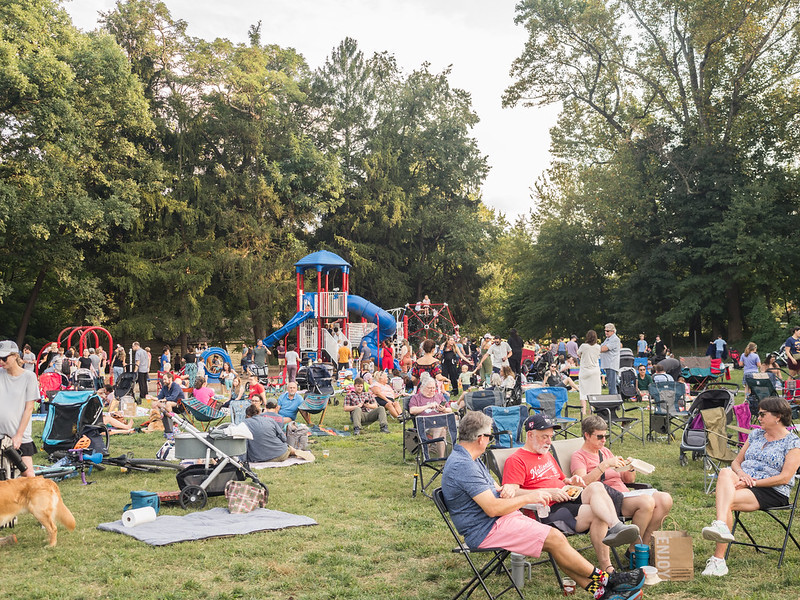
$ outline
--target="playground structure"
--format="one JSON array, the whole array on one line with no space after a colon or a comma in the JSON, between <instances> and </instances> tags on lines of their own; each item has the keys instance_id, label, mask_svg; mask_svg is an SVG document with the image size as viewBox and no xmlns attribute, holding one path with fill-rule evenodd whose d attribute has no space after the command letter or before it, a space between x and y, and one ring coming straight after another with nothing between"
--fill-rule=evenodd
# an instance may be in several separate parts
<instances>
[{"instance_id":1,"label":"playground structure","mask_svg":"<svg viewBox=\"0 0 800 600\"><path fill-rule=\"evenodd\" d=\"M414 305L406 304L404 308L404 313L402 317L404 336L415 347L426 339L433 339L438 344L443 337L454 334L456 323L453 318L447 303L435 304L418 302Z\"/></svg>"},{"instance_id":2,"label":"playground structure","mask_svg":"<svg viewBox=\"0 0 800 600\"><path fill-rule=\"evenodd\" d=\"M108 357L112 356L113 350L113 339L109 331L102 327L96 326L74 326L65 328L60 332L56 341L57 346L68 348L72 347L73 336L80 334L78 341L78 355L80 356L85 348L89 347L87 344L87 336L91 335L94 340L94 348L101 348L99 333L105 334L108 341ZM39 374L39 364L42 355L50 346L54 342L47 342L41 349L37 355L35 370L37 377ZM113 375L111 381L113 384Z\"/></svg>"},{"instance_id":3,"label":"playground structure","mask_svg":"<svg viewBox=\"0 0 800 600\"><path fill-rule=\"evenodd\" d=\"M296 349L303 360L323 360L326 354L329 361L336 363L338 355L338 342L328 326L336 326L356 350L365 339L374 357L378 357L378 347L384 340L394 338L398 330L398 320L388 312L359 296L349 293L349 276L351 265L333 252L319 251L308 255L295 263L297 301L296 312L285 324L263 340L265 346L272 347L295 330L297 336ZM316 291L306 291L306 285L312 281L315 273ZM351 316L359 320L352 321Z\"/></svg>"}]
</instances>

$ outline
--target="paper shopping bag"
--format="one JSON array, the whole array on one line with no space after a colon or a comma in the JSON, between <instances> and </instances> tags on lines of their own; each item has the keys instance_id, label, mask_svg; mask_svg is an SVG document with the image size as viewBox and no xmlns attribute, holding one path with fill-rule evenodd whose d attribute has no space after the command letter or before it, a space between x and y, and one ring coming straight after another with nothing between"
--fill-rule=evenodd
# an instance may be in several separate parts
<instances>
[{"instance_id":1,"label":"paper shopping bag","mask_svg":"<svg viewBox=\"0 0 800 600\"><path fill-rule=\"evenodd\" d=\"M674 531L662 530L653 533L651 554L661 579L677 581L687 581L693 579L694 574L692 537L685 531Z\"/></svg>"}]
</instances>

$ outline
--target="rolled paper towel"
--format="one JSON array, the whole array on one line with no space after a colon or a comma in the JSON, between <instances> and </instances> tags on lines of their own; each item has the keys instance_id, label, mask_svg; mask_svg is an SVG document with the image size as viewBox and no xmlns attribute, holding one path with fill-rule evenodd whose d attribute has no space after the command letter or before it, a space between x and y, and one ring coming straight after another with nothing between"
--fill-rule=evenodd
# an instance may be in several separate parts
<instances>
[{"instance_id":1,"label":"rolled paper towel","mask_svg":"<svg viewBox=\"0 0 800 600\"><path fill-rule=\"evenodd\" d=\"M125 527L134 527L141 524L155 521L157 517L154 507L148 506L140 508L125 511L122 516L122 522Z\"/></svg>"}]
</instances>

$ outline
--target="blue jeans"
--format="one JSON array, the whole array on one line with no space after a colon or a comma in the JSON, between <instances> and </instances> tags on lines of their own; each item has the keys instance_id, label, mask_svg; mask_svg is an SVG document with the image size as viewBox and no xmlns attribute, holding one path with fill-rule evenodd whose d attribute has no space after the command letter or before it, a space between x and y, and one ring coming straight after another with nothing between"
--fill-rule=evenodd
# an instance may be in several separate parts
<instances>
[{"instance_id":1,"label":"blue jeans","mask_svg":"<svg viewBox=\"0 0 800 600\"><path fill-rule=\"evenodd\" d=\"M617 385L617 379L618 373L614 370L606 368L605 370L606 374L607 381L609 394L614 395L618 394Z\"/></svg>"}]
</instances>

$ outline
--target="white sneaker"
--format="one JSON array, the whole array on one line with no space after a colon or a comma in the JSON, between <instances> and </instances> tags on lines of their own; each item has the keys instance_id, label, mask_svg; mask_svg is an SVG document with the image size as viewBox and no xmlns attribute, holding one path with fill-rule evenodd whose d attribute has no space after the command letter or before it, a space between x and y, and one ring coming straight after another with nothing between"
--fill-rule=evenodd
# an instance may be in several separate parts
<instances>
[{"instance_id":1,"label":"white sneaker","mask_svg":"<svg viewBox=\"0 0 800 600\"><path fill-rule=\"evenodd\" d=\"M702 529L702 535L704 539L710 540L719 543L730 543L734 541L734 537L725 523L719 520L713 520L711 526Z\"/></svg>"},{"instance_id":2,"label":"white sneaker","mask_svg":"<svg viewBox=\"0 0 800 600\"><path fill-rule=\"evenodd\" d=\"M712 556L707 560L705 569L701 574L705 576L715 576L719 577L727 575L729 571L725 560Z\"/></svg>"}]
</instances>

